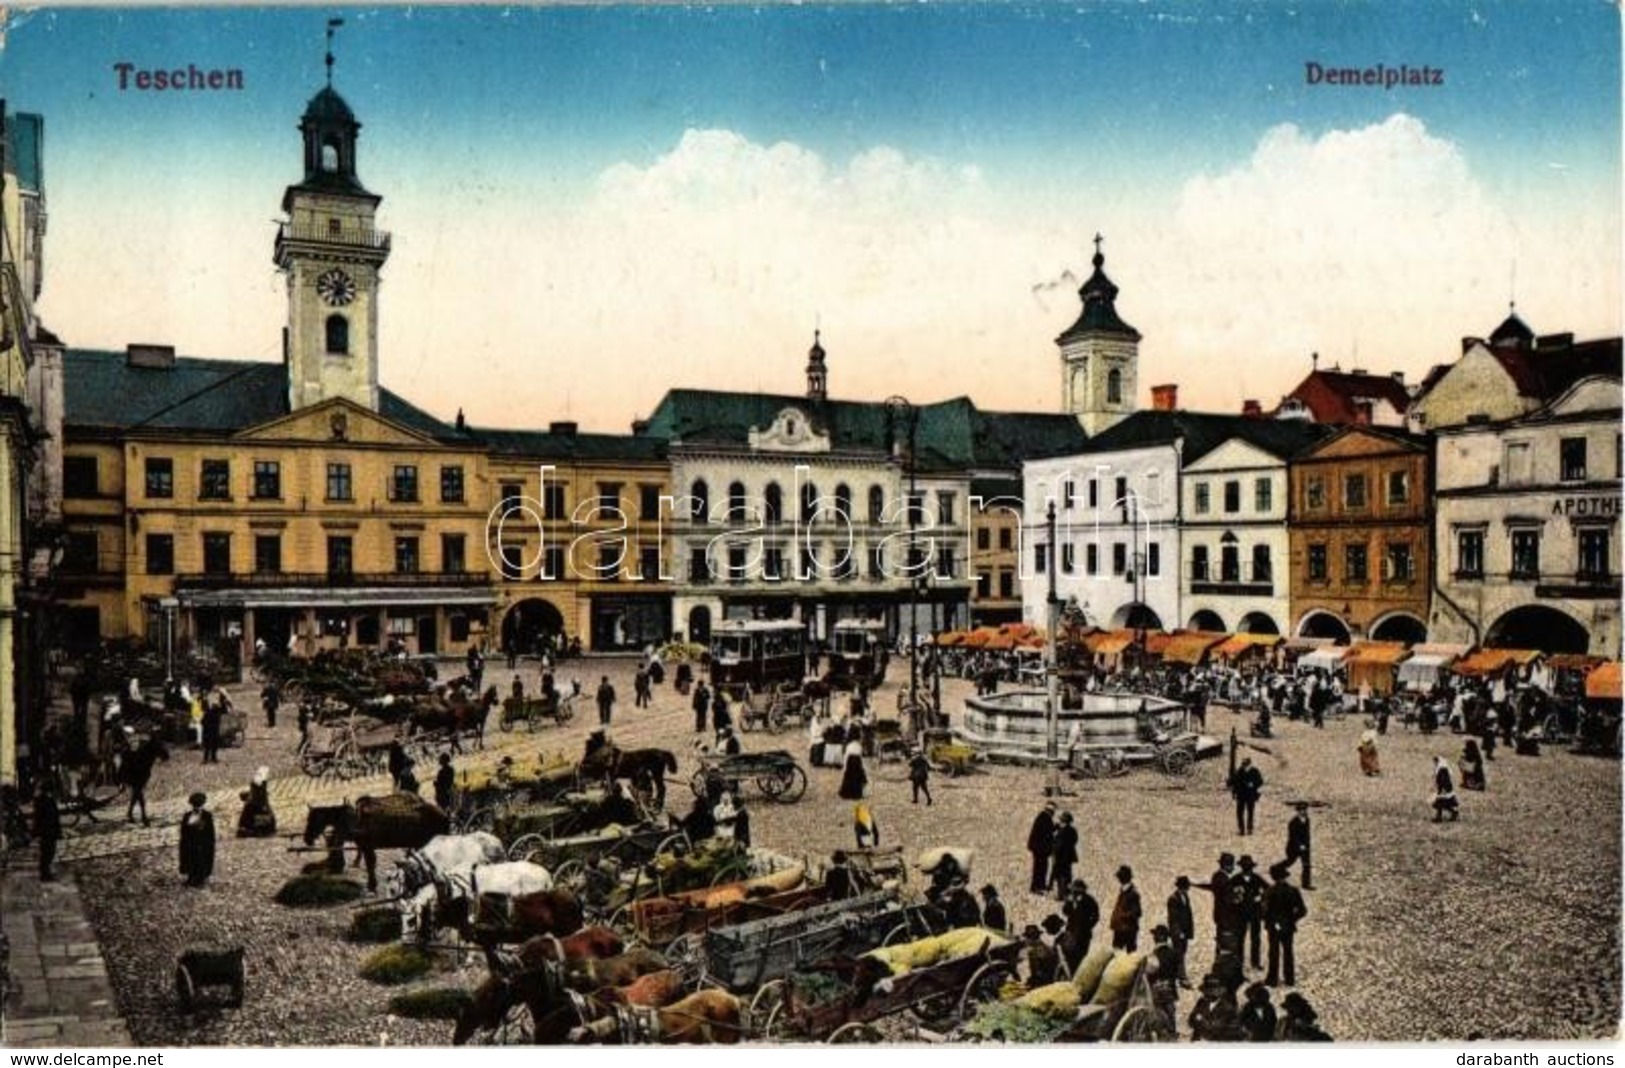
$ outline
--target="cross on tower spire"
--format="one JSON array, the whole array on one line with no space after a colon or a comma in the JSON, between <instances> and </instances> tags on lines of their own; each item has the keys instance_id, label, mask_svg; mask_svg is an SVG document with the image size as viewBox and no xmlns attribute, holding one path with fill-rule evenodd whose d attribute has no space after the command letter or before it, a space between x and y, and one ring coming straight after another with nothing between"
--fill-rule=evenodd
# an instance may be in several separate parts
<instances>
[{"instance_id":1,"label":"cross on tower spire","mask_svg":"<svg viewBox=\"0 0 1625 1068\"><path fill-rule=\"evenodd\" d=\"M344 24L344 20L340 18L331 18L327 20L326 33L326 50L325 59L327 88L331 88L335 58L332 51L333 41L336 29Z\"/></svg>"}]
</instances>

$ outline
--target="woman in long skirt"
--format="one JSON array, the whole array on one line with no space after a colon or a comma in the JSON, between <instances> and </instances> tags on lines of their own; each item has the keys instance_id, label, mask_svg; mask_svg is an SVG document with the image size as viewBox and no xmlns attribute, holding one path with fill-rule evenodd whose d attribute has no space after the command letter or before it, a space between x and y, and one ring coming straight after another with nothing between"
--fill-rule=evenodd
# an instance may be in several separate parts
<instances>
[{"instance_id":1,"label":"woman in long skirt","mask_svg":"<svg viewBox=\"0 0 1625 1068\"><path fill-rule=\"evenodd\" d=\"M868 778L863 761L861 740L854 736L847 744L844 755L844 768L838 796L842 799L852 801L861 800L865 795Z\"/></svg>"},{"instance_id":2,"label":"woman in long skirt","mask_svg":"<svg viewBox=\"0 0 1625 1068\"><path fill-rule=\"evenodd\" d=\"M1380 769L1375 730L1367 729L1362 734L1356 749L1359 755L1360 769L1365 776L1375 776L1380 774Z\"/></svg>"}]
</instances>

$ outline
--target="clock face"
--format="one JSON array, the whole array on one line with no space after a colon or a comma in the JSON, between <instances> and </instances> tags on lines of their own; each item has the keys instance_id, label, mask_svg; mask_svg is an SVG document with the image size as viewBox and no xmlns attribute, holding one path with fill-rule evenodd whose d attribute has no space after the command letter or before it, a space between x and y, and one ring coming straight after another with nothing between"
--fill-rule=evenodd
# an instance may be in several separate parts
<instances>
[{"instance_id":1,"label":"clock face","mask_svg":"<svg viewBox=\"0 0 1625 1068\"><path fill-rule=\"evenodd\" d=\"M347 306L355 297L357 288L355 282L343 271L337 268L333 268L319 276L316 282L317 292L324 302L332 306Z\"/></svg>"}]
</instances>

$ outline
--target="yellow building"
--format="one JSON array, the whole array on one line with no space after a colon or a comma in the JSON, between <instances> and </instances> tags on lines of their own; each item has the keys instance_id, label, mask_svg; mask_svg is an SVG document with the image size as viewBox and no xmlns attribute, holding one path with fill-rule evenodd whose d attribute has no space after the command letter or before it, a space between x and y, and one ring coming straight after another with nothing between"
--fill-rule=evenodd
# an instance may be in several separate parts
<instances>
[{"instance_id":1,"label":"yellow building","mask_svg":"<svg viewBox=\"0 0 1625 1068\"><path fill-rule=\"evenodd\" d=\"M104 638L140 637L155 645L192 643L233 660L261 645L306 655L323 648L401 643L410 653L461 653L471 642L500 648L504 625L514 639L548 633L579 639L587 649L639 646L666 636L670 597L657 569L636 579L644 548L658 550L659 526L638 507L666 492L662 443L633 436L582 434L560 423L544 433L474 429L440 421L379 385L379 292L391 237L374 226L379 199L355 175L358 122L330 86L313 97L301 122L305 175L284 194L272 257L287 279L288 319L282 363L180 358L168 346L130 345L125 352L68 351L63 471L65 640L83 649ZM523 496L538 502L533 510L511 508ZM547 513L524 531L525 514Z\"/></svg>"}]
</instances>

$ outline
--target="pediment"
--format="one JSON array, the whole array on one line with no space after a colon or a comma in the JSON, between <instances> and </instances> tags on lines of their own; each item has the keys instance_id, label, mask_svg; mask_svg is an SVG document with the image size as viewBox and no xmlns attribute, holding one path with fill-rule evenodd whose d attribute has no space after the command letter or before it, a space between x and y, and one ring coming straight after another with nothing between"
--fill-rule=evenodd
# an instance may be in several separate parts
<instances>
[{"instance_id":1,"label":"pediment","mask_svg":"<svg viewBox=\"0 0 1625 1068\"><path fill-rule=\"evenodd\" d=\"M781 410L766 428L752 427L749 432L749 444L753 450L769 452L822 453L831 451L832 443L829 435L819 430L805 412L792 406Z\"/></svg>"},{"instance_id":2,"label":"pediment","mask_svg":"<svg viewBox=\"0 0 1625 1068\"><path fill-rule=\"evenodd\" d=\"M1260 468L1276 468L1286 466L1283 461L1248 441L1232 437L1184 468L1189 472L1242 470Z\"/></svg>"},{"instance_id":3,"label":"pediment","mask_svg":"<svg viewBox=\"0 0 1625 1068\"><path fill-rule=\"evenodd\" d=\"M1421 445L1358 427L1351 427L1333 436L1317 447L1304 454L1304 458L1329 459L1378 455L1389 455L1399 452L1413 452L1422 451Z\"/></svg>"},{"instance_id":4,"label":"pediment","mask_svg":"<svg viewBox=\"0 0 1625 1068\"><path fill-rule=\"evenodd\" d=\"M388 420L369 410L342 398L335 398L239 432L235 437L244 440L318 442L337 442L414 447L436 444L433 439Z\"/></svg>"}]
</instances>

